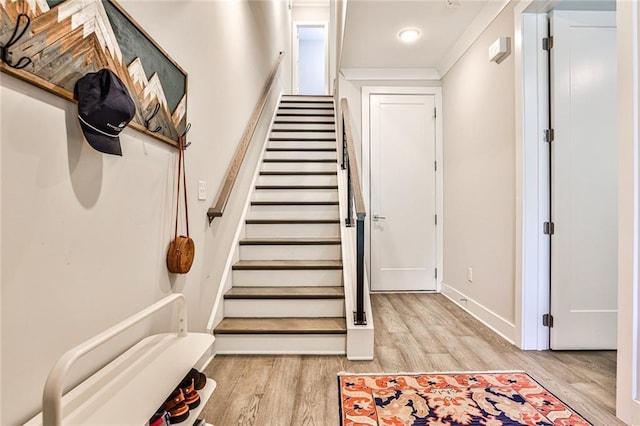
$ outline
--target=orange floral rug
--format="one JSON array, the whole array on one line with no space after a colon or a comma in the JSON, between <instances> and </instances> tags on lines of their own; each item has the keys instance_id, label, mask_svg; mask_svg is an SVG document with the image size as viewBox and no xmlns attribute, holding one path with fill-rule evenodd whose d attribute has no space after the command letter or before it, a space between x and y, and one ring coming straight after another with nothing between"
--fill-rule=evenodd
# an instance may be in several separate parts
<instances>
[{"instance_id":1,"label":"orange floral rug","mask_svg":"<svg viewBox=\"0 0 640 426\"><path fill-rule=\"evenodd\" d=\"M482 373L441 373L378 375L359 375L343 373L338 375L341 426L371 425L453 426L458 425L478 425L489 426L512 425L578 425L592 425L524 372L504 372Z\"/></svg>"}]
</instances>

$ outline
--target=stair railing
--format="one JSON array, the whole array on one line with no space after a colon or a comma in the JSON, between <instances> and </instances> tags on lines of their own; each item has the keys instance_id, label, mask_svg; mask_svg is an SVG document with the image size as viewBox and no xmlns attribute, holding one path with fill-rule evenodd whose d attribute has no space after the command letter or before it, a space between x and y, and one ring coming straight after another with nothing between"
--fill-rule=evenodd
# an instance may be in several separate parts
<instances>
[{"instance_id":1,"label":"stair railing","mask_svg":"<svg viewBox=\"0 0 640 426\"><path fill-rule=\"evenodd\" d=\"M234 157L227 172L226 178L215 203L207 212L207 215L210 225L214 218L222 216L230 196L238 174L241 168L243 160L247 151L256 129L257 125L268 99L278 73L282 58L284 52L280 52L276 61L267 79L260 97L254 109Z\"/></svg>"},{"instance_id":2,"label":"stair railing","mask_svg":"<svg viewBox=\"0 0 640 426\"><path fill-rule=\"evenodd\" d=\"M347 172L347 207L346 226L351 227L356 226L356 310L354 313L354 323L357 325L367 325L366 314L364 308L364 262L365 230L364 223L366 216L365 206L360 181L360 176L354 144L355 142L351 125L351 121L347 99L341 99L342 121L342 157L341 168ZM354 221L354 207L355 209L355 224Z\"/></svg>"}]
</instances>

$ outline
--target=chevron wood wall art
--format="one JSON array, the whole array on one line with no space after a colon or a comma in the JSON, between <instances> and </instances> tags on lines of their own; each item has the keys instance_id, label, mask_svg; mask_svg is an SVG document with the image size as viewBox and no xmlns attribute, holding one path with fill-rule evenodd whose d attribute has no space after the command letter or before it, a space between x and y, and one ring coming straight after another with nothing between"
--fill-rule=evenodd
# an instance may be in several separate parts
<instances>
[{"instance_id":1,"label":"chevron wood wall art","mask_svg":"<svg viewBox=\"0 0 640 426\"><path fill-rule=\"evenodd\" d=\"M0 0L0 45L5 47L5 54L0 60L0 70L17 77L73 102L73 88L76 81L87 73L109 68L118 75L127 86L137 108L136 116L129 125L138 130L175 146L179 135L185 132L187 121L187 74L136 22L117 2L110 0ZM22 13L30 18L30 24L26 27L26 17L19 18ZM20 70L14 66L30 62ZM160 110L149 120L158 104ZM25 27L23 36L14 41Z\"/></svg>"}]
</instances>

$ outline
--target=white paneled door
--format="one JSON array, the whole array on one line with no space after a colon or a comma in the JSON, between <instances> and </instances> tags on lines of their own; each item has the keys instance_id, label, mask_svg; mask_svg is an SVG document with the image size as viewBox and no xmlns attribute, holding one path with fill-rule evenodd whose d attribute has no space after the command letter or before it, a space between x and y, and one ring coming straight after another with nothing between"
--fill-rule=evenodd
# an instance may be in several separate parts
<instances>
[{"instance_id":1,"label":"white paneled door","mask_svg":"<svg viewBox=\"0 0 640 426\"><path fill-rule=\"evenodd\" d=\"M435 160L435 95L372 95L370 102L370 180L371 290L376 291L436 291L436 183Z\"/></svg>"},{"instance_id":2,"label":"white paneled door","mask_svg":"<svg viewBox=\"0 0 640 426\"><path fill-rule=\"evenodd\" d=\"M551 14L551 30L554 45L551 50L552 126L555 131L555 138L551 145L552 218L554 230L551 240L551 312L554 321L550 331L552 349L616 349L617 273L618 191L617 187L618 167L616 97L617 85L615 12L589 12L559 11Z\"/></svg>"}]
</instances>

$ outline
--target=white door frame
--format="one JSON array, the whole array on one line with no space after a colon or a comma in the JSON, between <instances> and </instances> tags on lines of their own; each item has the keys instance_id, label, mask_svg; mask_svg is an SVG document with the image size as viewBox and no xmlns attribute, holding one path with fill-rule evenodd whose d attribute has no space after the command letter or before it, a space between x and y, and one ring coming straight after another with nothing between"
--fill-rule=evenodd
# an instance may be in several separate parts
<instances>
[{"instance_id":1,"label":"white door frame","mask_svg":"<svg viewBox=\"0 0 640 426\"><path fill-rule=\"evenodd\" d=\"M549 265L550 255L549 237L542 233L542 224L549 220L549 166L548 162L549 148L543 140L543 130L549 127L548 94L548 54L539 48L542 38L548 35L547 12L539 14L521 14L534 0L523 0L515 7L514 50L515 57L516 109L516 144L515 148L516 184L516 238L515 275L516 279L515 322L515 341L517 346L526 350L544 350L549 348L549 329L542 325L542 315L549 313L550 287Z\"/></svg>"},{"instance_id":2,"label":"white door frame","mask_svg":"<svg viewBox=\"0 0 640 426\"><path fill-rule=\"evenodd\" d=\"M375 95L433 95L437 111L435 128L435 156L438 166L436 172L436 213L438 217L438 225L436 231L436 250L438 275L436 282L437 293L441 291L443 264L443 170L442 93L442 87L400 87L378 86L362 86L362 144L359 155L360 159L358 163L362 165L360 178L362 183L365 205L370 211L370 180L371 176L370 165L370 96ZM365 238L365 247L367 274L371 277L370 246L370 238ZM366 218L365 229L367 229L366 235L371 235L369 213Z\"/></svg>"},{"instance_id":3,"label":"white door frame","mask_svg":"<svg viewBox=\"0 0 640 426\"><path fill-rule=\"evenodd\" d=\"M294 21L292 24L292 35L291 39L292 45L292 82L294 94L298 94L299 90L299 69L298 65L299 57L299 42L297 36L299 27L322 27L323 29L325 67L324 90L324 94L329 94L329 48L328 31L329 23L326 21Z\"/></svg>"},{"instance_id":4,"label":"white door frame","mask_svg":"<svg viewBox=\"0 0 640 426\"><path fill-rule=\"evenodd\" d=\"M546 95L540 83L546 75L546 64L542 63L538 48L541 36L540 15L522 13L531 6L542 5L536 12L545 14L556 5L557 1L520 0L514 11L515 96L516 183L516 299L515 303L516 345L522 349L542 350L548 348L547 329L541 325L541 316L548 311L548 282L544 282L548 269L543 263L544 254L540 253L544 245L539 226L540 212L538 189L542 178L538 162L541 154L539 140L548 115L541 111ZM638 266L640 262L640 141L640 112L638 87L640 87L640 10L636 2L619 1L617 3L618 76L619 152L619 217L618 338L616 415L628 424L640 425L640 272Z\"/></svg>"}]
</instances>

